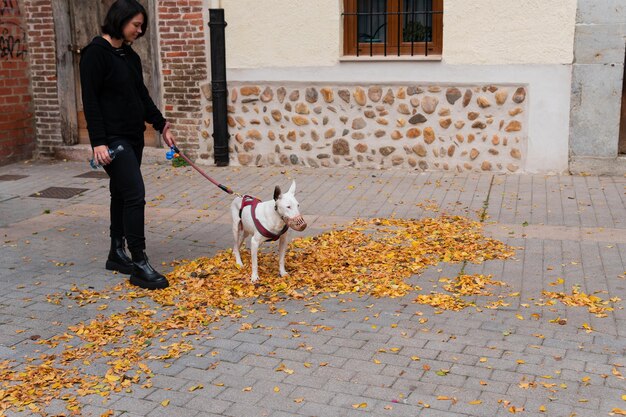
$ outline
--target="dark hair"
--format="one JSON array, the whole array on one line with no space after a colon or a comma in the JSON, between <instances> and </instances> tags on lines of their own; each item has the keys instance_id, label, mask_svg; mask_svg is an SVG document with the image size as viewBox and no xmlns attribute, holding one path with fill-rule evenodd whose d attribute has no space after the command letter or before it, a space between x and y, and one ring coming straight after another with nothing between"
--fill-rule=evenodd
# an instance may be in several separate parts
<instances>
[{"instance_id":1,"label":"dark hair","mask_svg":"<svg viewBox=\"0 0 626 417\"><path fill-rule=\"evenodd\" d=\"M140 13L144 16L144 20L141 28L142 32L138 37L142 36L145 34L148 22L147 14L143 6L136 0L116 0L111 6L108 11L103 25L101 29L104 34L107 34L116 39L124 39L123 30L126 24L135 16Z\"/></svg>"}]
</instances>

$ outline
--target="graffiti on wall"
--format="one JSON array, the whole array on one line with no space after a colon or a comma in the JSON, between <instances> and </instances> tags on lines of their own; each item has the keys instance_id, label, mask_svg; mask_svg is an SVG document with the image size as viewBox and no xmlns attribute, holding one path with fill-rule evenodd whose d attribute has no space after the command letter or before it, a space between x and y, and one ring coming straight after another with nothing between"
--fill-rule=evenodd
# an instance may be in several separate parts
<instances>
[{"instance_id":1,"label":"graffiti on wall","mask_svg":"<svg viewBox=\"0 0 626 417\"><path fill-rule=\"evenodd\" d=\"M0 60L13 60L20 59L24 61L27 51L24 31L15 17L20 17L20 11L16 0L0 0Z\"/></svg>"},{"instance_id":2,"label":"graffiti on wall","mask_svg":"<svg viewBox=\"0 0 626 417\"><path fill-rule=\"evenodd\" d=\"M0 16L7 16L5 15L15 16L20 14L19 8L17 4L17 0L1 0L0 3Z\"/></svg>"}]
</instances>

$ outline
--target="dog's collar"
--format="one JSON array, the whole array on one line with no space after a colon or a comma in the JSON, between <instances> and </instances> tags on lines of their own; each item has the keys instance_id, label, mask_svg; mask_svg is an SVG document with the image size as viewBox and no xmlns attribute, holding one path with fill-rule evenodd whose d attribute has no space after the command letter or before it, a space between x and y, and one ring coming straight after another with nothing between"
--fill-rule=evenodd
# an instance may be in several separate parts
<instances>
[{"instance_id":1,"label":"dog's collar","mask_svg":"<svg viewBox=\"0 0 626 417\"><path fill-rule=\"evenodd\" d=\"M257 218L255 213L257 204L262 201L254 197L248 195L244 195L239 213L239 217L241 218L243 208L247 206L251 206L251 215L255 226L257 230L260 234L268 239L268 241L275 241L279 239L288 229L287 223L278 234L275 234L265 228ZM279 215L282 221L284 222L284 218ZM275 204L275 209L277 212L277 207Z\"/></svg>"},{"instance_id":2,"label":"dog's collar","mask_svg":"<svg viewBox=\"0 0 626 417\"><path fill-rule=\"evenodd\" d=\"M282 215L278 212L277 205L275 202L275 206L274 208L277 213L281 219L286 225L287 223L286 219L285 221L285 216ZM288 227L287 225L286 227Z\"/></svg>"}]
</instances>

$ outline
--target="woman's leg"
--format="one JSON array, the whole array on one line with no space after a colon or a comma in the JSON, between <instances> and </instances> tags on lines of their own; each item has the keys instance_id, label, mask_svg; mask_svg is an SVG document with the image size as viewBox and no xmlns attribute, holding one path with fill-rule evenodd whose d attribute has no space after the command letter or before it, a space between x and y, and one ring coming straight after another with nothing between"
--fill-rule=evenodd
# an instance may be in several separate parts
<instances>
[{"instance_id":1,"label":"woman's leg","mask_svg":"<svg viewBox=\"0 0 626 417\"><path fill-rule=\"evenodd\" d=\"M122 219L123 230L132 256L133 268L130 279L132 284L151 289L168 287L166 278L151 267L145 254L145 236L144 229L145 207L145 189L140 167L143 149L143 145L132 145L127 141L113 141L109 146L114 147L121 143L125 150L119 153L108 167L107 171L111 178L112 186L123 202Z\"/></svg>"},{"instance_id":2,"label":"woman's leg","mask_svg":"<svg viewBox=\"0 0 626 417\"><path fill-rule=\"evenodd\" d=\"M121 139L111 143L110 147L114 148L121 144L125 149L118 153L113 161L105 167L111 179L111 236L118 236L121 228L121 235L125 236L130 250L145 250L144 221L145 199L145 189L140 167L142 146L132 146L129 141Z\"/></svg>"},{"instance_id":3,"label":"woman's leg","mask_svg":"<svg viewBox=\"0 0 626 417\"><path fill-rule=\"evenodd\" d=\"M107 270L117 271L124 274L131 274L133 270L132 260L128 256L125 250L124 229L124 199L116 180L120 175L120 166L110 164L103 167L111 179L109 183L111 201L110 202L110 234L111 242L110 249L105 266ZM129 142L120 140L115 142L115 146L120 145L130 149Z\"/></svg>"}]
</instances>

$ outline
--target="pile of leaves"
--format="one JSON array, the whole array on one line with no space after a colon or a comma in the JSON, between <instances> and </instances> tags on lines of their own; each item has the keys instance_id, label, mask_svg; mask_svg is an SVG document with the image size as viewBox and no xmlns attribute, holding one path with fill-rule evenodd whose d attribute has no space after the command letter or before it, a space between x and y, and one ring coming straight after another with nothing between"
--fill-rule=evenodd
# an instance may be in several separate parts
<instances>
[{"instance_id":1,"label":"pile of leaves","mask_svg":"<svg viewBox=\"0 0 626 417\"><path fill-rule=\"evenodd\" d=\"M546 297L552 300L558 300L565 305L578 307L581 306L587 307L588 311L598 317L607 317L606 311L613 311L613 307L608 304L621 301L619 297L614 297L609 300L605 300L593 294L587 294L581 291L579 286L575 285L572 288L571 294L566 294L562 292L557 292L543 291L542 294Z\"/></svg>"},{"instance_id":2,"label":"pile of leaves","mask_svg":"<svg viewBox=\"0 0 626 417\"><path fill-rule=\"evenodd\" d=\"M297 239L292 242L285 258L291 276L284 278L278 276L276 254L259 253L260 286L250 284L249 254L243 251L245 268L237 268L230 250L222 251L211 257L179 262L168 276L171 286L166 289L152 292L121 284L102 292L74 288L66 294L56 294L49 297L49 302L61 304L64 298L70 298L80 305L99 303L98 310L105 311L110 299L127 300L130 306L124 311L108 315L102 314L91 321L70 326L65 333L38 342L56 352L29 359L29 365L17 366L8 362L0 362L0 415L7 410L30 411L44 414L43 408L53 399L61 399L67 402L67 409L74 413L81 412L77 396L96 395L107 397L113 392L132 389L134 383L150 388L152 374L147 361L175 358L193 349L191 338L210 333L210 325L224 317L241 318L243 300L252 298L259 302L272 304L285 298L306 299L322 293L354 293L379 297L400 297L420 288L407 282L427 267L443 262L468 262L479 263L492 259L505 259L513 255L513 250L500 242L483 236L480 223L458 216L443 216L418 220L382 219L358 220L343 229L335 229L317 236ZM448 289L455 293L439 303L429 296L422 302L440 307L450 304L463 305L459 295L485 294L484 288L490 281L489 276L460 276ZM103 376L96 370L90 373L90 366L103 364L109 368Z\"/></svg>"}]
</instances>

